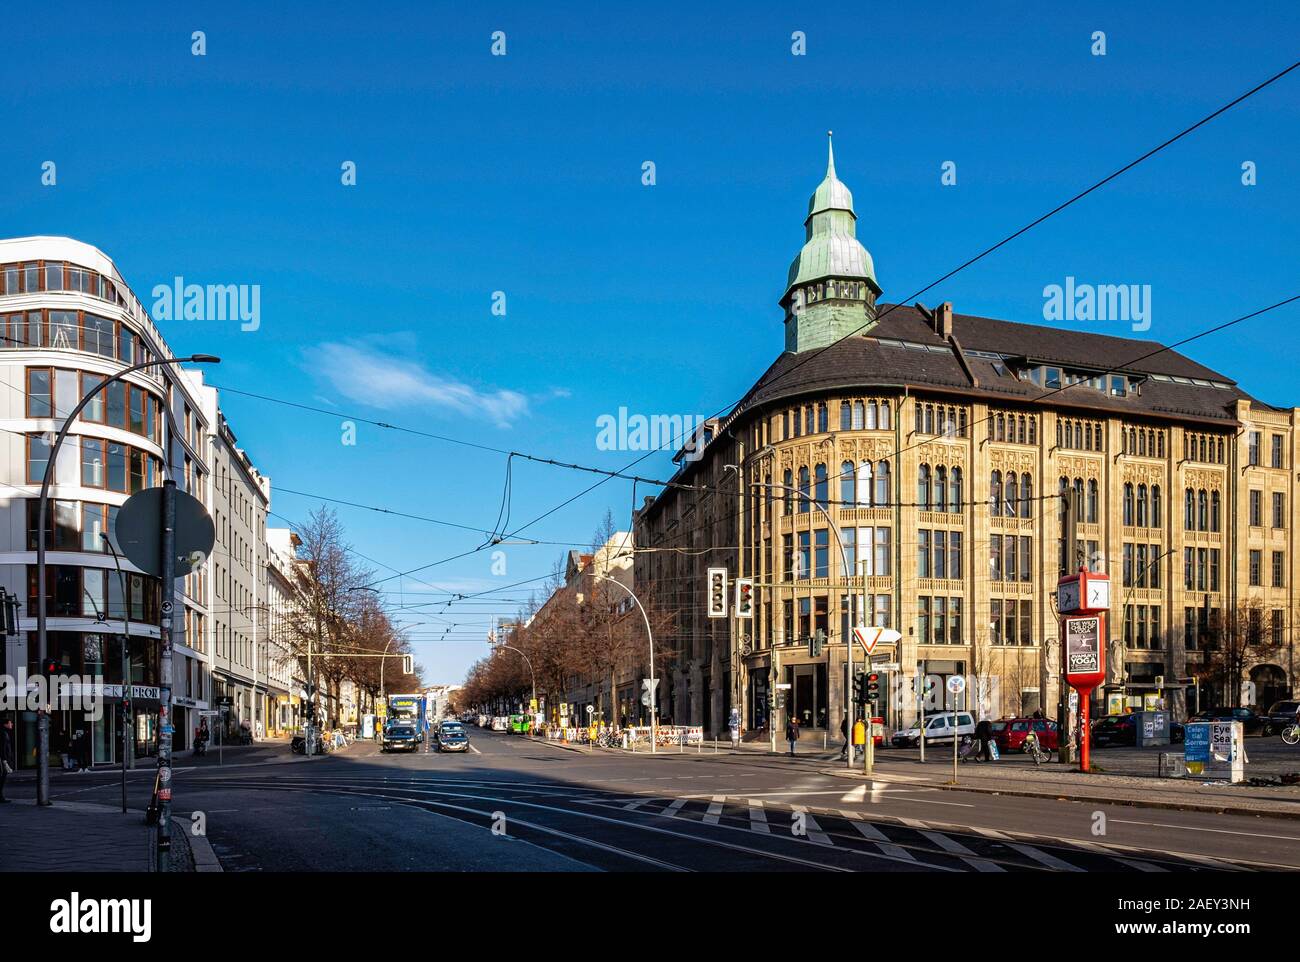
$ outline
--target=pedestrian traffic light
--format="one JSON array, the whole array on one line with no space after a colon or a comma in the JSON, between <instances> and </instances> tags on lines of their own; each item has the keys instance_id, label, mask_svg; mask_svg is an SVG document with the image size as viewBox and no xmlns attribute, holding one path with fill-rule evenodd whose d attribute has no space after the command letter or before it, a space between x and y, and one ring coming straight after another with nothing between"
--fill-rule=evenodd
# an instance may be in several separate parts
<instances>
[{"instance_id":1,"label":"pedestrian traffic light","mask_svg":"<svg viewBox=\"0 0 1300 962\"><path fill-rule=\"evenodd\" d=\"M871 672L866 675L867 683L867 694L866 701L873 703L879 701L880 693L879 685L880 679L879 673Z\"/></svg>"},{"instance_id":2,"label":"pedestrian traffic light","mask_svg":"<svg viewBox=\"0 0 1300 962\"><path fill-rule=\"evenodd\" d=\"M737 618L753 619L753 583L752 579L742 578L735 581L735 614Z\"/></svg>"},{"instance_id":3,"label":"pedestrian traffic light","mask_svg":"<svg viewBox=\"0 0 1300 962\"><path fill-rule=\"evenodd\" d=\"M707 571L707 617L712 618L725 618L727 614L727 569L722 567L709 567Z\"/></svg>"},{"instance_id":4,"label":"pedestrian traffic light","mask_svg":"<svg viewBox=\"0 0 1300 962\"><path fill-rule=\"evenodd\" d=\"M18 611L19 603L16 595L8 595L4 590L0 588L0 602L2 602L3 633L8 636L16 636L18 632Z\"/></svg>"},{"instance_id":5,"label":"pedestrian traffic light","mask_svg":"<svg viewBox=\"0 0 1300 962\"><path fill-rule=\"evenodd\" d=\"M51 677L57 674L61 665L58 660L48 656L42 663L41 670L42 676Z\"/></svg>"},{"instance_id":6,"label":"pedestrian traffic light","mask_svg":"<svg viewBox=\"0 0 1300 962\"><path fill-rule=\"evenodd\" d=\"M860 704L864 704L869 700L868 695L868 683L867 674L862 671L855 672L855 683L856 699Z\"/></svg>"}]
</instances>

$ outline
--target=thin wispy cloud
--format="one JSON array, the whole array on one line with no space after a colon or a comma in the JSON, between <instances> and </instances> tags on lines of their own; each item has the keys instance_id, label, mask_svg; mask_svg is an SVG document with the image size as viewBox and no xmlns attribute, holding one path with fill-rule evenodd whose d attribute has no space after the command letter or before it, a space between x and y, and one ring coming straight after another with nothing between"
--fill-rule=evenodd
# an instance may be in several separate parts
<instances>
[{"instance_id":1,"label":"thin wispy cloud","mask_svg":"<svg viewBox=\"0 0 1300 962\"><path fill-rule=\"evenodd\" d=\"M323 344L314 350L312 368L323 376L341 396L374 407L391 410L416 405L434 407L490 421L500 427L508 427L529 414L529 401L526 395L509 389L481 390L469 384L433 372L420 363L401 356L383 353L367 346L333 342Z\"/></svg>"}]
</instances>

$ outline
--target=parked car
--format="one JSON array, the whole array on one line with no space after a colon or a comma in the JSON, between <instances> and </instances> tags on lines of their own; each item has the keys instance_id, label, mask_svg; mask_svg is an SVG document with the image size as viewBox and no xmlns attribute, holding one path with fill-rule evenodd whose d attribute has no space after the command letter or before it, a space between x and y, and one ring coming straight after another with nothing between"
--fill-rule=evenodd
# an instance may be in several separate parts
<instances>
[{"instance_id":1,"label":"parked car","mask_svg":"<svg viewBox=\"0 0 1300 962\"><path fill-rule=\"evenodd\" d=\"M1215 708L1196 713L1189 718L1189 722L1220 721L1240 721L1243 725L1243 734L1248 735L1270 736L1275 730L1280 731L1280 727L1276 728L1272 725L1270 715L1260 712L1258 708L1252 706L1235 708Z\"/></svg>"},{"instance_id":2,"label":"parked car","mask_svg":"<svg viewBox=\"0 0 1300 962\"><path fill-rule=\"evenodd\" d=\"M1132 746L1136 744L1138 716L1132 713L1103 716L1095 720L1091 727L1090 742L1093 747Z\"/></svg>"},{"instance_id":3,"label":"parked car","mask_svg":"<svg viewBox=\"0 0 1300 962\"><path fill-rule=\"evenodd\" d=\"M492 718L491 726L491 730L495 732L506 732L509 728L508 718L504 716L496 716Z\"/></svg>"},{"instance_id":4,"label":"parked car","mask_svg":"<svg viewBox=\"0 0 1300 962\"><path fill-rule=\"evenodd\" d=\"M1297 723L1300 706L1300 701L1294 700L1282 700L1274 703L1268 710L1268 715L1270 726L1274 731L1281 732L1283 728Z\"/></svg>"},{"instance_id":5,"label":"parked car","mask_svg":"<svg viewBox=\"0 0 1300 962\"><path fill-rule=\"evenodd\" d=\"M389 723L384 727L381 748L381 752L399 749L410 751L418 751L421 744L421 738L414 723L406 721L394 721Z\"/></svg>"},{"instance_id":6,"label":"parked car","mask_svg":"<svg viewBox=\"0 0 1300 962\"><path fill-rule=\"evenodd\" d=\"M1024 752L1026 735L1031 731L1035 733L1041 748L1049 751L1058 749L1058 724L1054 721L1039 718L1011 717L992 722L994 739L1001 753Z\"/></svg>"},{"instance_id":7,"label":"parked car","mask_svg":"<svg viewBox=\"0 0 1300 962\"><path fill-rule=\"evenodd\" d=\"M945 712L926 716L924 734L927 745L950 740L956 736L973 735L975 730L975 720L972 714L965 712ZM891 744L896 747L913 747L919 744L921 733L920 725L914 724L910 727L895 731L891 739ZM954 730L954 717L957 723Z\"/></svg>"}]
</instances>

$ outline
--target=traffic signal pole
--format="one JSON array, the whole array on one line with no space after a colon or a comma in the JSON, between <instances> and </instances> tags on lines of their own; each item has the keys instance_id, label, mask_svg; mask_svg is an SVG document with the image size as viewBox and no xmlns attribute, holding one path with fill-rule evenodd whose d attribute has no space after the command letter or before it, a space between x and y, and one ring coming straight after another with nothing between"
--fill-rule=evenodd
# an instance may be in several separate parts
<instances>
[{"instance_id":1,"label":"traffic signal pole","mask_svg":"<svg viewBox=\"0 0 1300 962\"><path fill-rule=\"evenodd\" d=\"M169 477L163 484L161 534L162 593L160 627L161 656L160 661L160 695L158 749L159 818L156 839L156 869L161 873L170 871L172 767L172 672L173 640L172 632L175 583L176 483ZM130 680L124 678L124 685L129 686Z\"/></svg>"}]
</instances>

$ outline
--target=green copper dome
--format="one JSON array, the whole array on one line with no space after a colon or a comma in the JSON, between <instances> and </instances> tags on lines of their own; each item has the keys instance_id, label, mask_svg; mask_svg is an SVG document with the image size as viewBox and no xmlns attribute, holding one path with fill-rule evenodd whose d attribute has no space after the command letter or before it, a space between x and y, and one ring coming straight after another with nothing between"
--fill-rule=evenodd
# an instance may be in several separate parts
<instances>
[{"instance_id":1,"label":"green copper dome","mask_svg":"<svg viewBox=\"0 0 1300 962\"><path fill-rule=\"evenodd\" d=\"M879 293L871 255L856 238L856 216L851 192L836 176L832 147L828 143L828 166L825 178L816 189L809 201L809 213L805 222L806 243L791 264L788 276L787 297L793 288L809 282L828 277L866 281Z\"/></svg>"}]
</instances>

